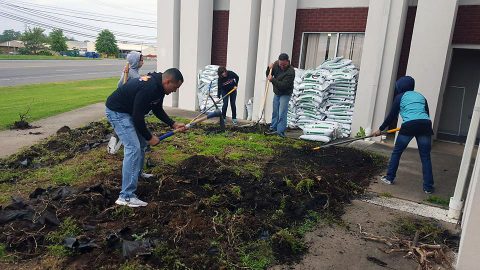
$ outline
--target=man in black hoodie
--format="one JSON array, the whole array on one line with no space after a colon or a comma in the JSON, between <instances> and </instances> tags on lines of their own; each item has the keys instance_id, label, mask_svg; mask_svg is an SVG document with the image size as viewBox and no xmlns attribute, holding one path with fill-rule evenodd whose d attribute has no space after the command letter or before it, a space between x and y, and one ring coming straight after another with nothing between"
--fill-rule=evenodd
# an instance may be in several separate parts
<instances>
[{"instance_id":1,"label":"man in black hoodie","mask_svg":"<svg viewBox=\"0 0 480 270\"><path fill-rule=\"evenodd\" d=\"M227 70L224 66L220 66L217 71L218 75L218 79L217 88L218 86L217 98L223 97L229 93L233 88L238 86L239 78L235 72ZM233 125L237 125L236 110L236 102L237 90L228 95L230 97L223 100L222 113L223 118L226 119L226 112L228 107L229 99L230 99L231 108L232 112L232 121Z\"/></svg>"},{"instance_id":2,"label":"man in black hoodie","mask_svg":"<svg viewBox=\"0 0 480 270\"><path fill-rule=\"evenodd\" d=\"M142 169L144 160L146 144L155 145L159 143L159 138L155 135L151 134L146 125L144 117L151 109L157 118L167 124L172 128L181 131L185 131L185 124L175 122L167 115L163 109L164 96L176 91L183 84L183 76L179 70L175 68L170 68L163 73L150 73L137 79L130 80L125 84L120 87L109 96L106 102L106 116L124 145L124 157L122 171L122 189L118 198L115 203L121 205L126 205L130 207L136 207L145 206L148 204L142 201L135 195L138 179Z\"/></svg>"}]
</instances>

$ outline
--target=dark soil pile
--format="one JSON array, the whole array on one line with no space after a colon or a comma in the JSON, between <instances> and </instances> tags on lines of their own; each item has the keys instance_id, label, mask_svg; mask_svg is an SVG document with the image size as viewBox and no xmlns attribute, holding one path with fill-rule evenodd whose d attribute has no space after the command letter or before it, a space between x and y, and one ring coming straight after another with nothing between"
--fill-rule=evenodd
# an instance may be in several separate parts
<instances>
[{"instance_id":1,"label":"dark soil pile","mask_svg":"<svg viewBox=\"0 0 480 270\"><path fill-rule=\"evenodd\" d=\"M36 128L26 121L25 120L21 120L19 121L15 121L13 125L11 125L10 129L18 129L22 130Z\"/></svg>"},{"instance_id":2,"label":"dark soil pile","mask_svg":"<svg viewBox=\"0 0 480 270\"><path fill-rule=\"evenodd\" d=\"M58 131L56 136L44 142L37 144L22 152L6 160L0 160L0 167L9 168L36 168L58 164L77 155L96 147L104 146L112 133L112 129L107 123L99 122L94 122L84 127L77 129L71 129L65 125Z\"/></svg>"},{"instance_id":3,"label":"dark soil pile","mask_svg":"<svg viewBox=\"0 0 480 270\"><path fill-rule=\"evenodd\" d=\"M157 181L140 181L138 196L150 203L146 208L133 209L114 205L120 189L121 179L108 180L100 178L93 186L80 188L60 187L56 189L46 190L39 189L32 193L29 201L18 200L0 211L0 242L6 245L7 251L14 252L19 260L38 258L54 245L64 246L70 253L64 267L70 269L91 269L93 265L115 269L127 259L137 257L143 264L170 269L184 268L201 269L219 269L241 265L240 254L244 247L257 241L263 241L272 247L276 262L287 262L297 260L305 248L297 245L286 230L296 224L301 224L311 211L337 216L342 214L342 204L348 201L368 185L368 178L378 171L375 162L369 155L352 149L331 147L321 152L313 152L308 149L284 148L265 167L262 180L246 172L238 173L229 168L229 162L206 156L192 156L179 165L175 173L164 175ZM59 224L68 218L73 219L80 229L75 235L64 235L62 241L55 243L49 235L59 230ZM47 149L65 151L68 147L51 140L47 145ZM101 138L109 132L99 129Z\"/></svg>"}]
</instances>

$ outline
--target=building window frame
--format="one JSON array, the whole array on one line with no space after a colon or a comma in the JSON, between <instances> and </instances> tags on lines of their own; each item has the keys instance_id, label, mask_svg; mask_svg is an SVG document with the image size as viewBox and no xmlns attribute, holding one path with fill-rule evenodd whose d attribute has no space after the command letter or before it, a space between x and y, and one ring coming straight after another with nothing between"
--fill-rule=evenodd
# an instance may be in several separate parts
<instances>
[{"instance_id":1,"label":"building window frame","mask_svg":"<svg viewBox=\"0 0 480 270\"><path fill-rule=\"evenodd\" d=\"M328 58L330 59L334 57L337 57L339 45L340 35L343 34L363 34L365 38L365 32L336 32L330 31L332 32L322 31L317 32L313 31L315 32L302 32L302 35L300 47L300 53L298 61L298 67L302 69L304 69L305 65L306 49L306 45L305 38L306 40L306 35L313 34L325 34L336 35L335 41L334 56Z\"/></svg>"}]
</instances>

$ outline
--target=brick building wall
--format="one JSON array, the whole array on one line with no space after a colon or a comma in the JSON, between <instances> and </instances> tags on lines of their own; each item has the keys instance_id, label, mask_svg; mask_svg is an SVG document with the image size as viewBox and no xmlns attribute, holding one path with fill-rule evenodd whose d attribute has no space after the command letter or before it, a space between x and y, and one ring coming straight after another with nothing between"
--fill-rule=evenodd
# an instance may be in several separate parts
<instances>
[{"instance_id":1,"label":"brick building wall","mask_svg":"<svg viewBox=\"0 0 480 270\"><path fill-rule=\"evenodd\" d=\"M219 10L213 12L212 42L211 59L211 64L225 66L227 61L227 52L228 38L229 16L229 11Z\"/></svg>"},{"instance_id":2,"label":"brick building wall","mask_svg":"<svg viewBox=\"0 0 480 270\"><path fill-rule=\"evenodd\" d=\"M452 44L473 44L480 45L480 5L463 5L458 7L456 22L453 35Z\"/></svg>"},{"instance_id":3,"label":"brick building wall","mask_svg":"<svg viewBox=\"0 0 480 270\"><path fill-rule=\"evenodd\" d=\"M293 49L291 59L292 65L298 68L300 55L302 34L304 32L365 32L368 12L368 8L331 8L309 9L297 9L296 18Z\"/></svg>"},{"instance_id":4,"label":"brick building wall","mask_svg":"<svg viewBox=\"0 0 480 270\"><path fill-rule=\"evenodd\" d=\"M452 44L472 44L480 45L480 5L463 5L458 7L457 17L452 40ZM408 59L416 14L417 7L409 7L408 10L404 34L401 53L397 75L397 78L405 76L408 63Z\"/></svg>"}]
</instances>

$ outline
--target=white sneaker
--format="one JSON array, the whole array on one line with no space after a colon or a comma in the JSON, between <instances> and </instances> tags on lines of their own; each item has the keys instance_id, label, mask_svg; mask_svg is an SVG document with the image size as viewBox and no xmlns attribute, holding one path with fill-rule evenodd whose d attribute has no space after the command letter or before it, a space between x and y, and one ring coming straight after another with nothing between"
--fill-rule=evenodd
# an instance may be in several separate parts
<instances>
[{"instance_id":1,"label":"white sneaker","mask_svg":"<svg viewBox=\"0 0 480 270\"><path fill-rule=\"evenodd\" d=\"M123 143L114 136L112 136L109 141L107 148L108 153L113 154L117 153L120 148L122 144Z\"/></svg>"},{"instance_id":2,"label":"white sneaker","mask_svg":"<svg viewBox=\"0 0 480 270\"><path fill-rule=\"evenodd\" d=\"M153 174L150 174L142 172L141 175L142 178L147 179L148 179L154 176Z\"/></svg>"},{"instance_id":3,"label":"white sneaker","mask_svg":"<svg viewBox=\"0 0 480 270\"><path fill-rule=\"evenodd\" d=\"M143 207L148 205L149 204L137 198L136 197L127 199L121 198L120 197L114 202L118 205L122 205L130 207Z\"/></svg>"},{"instance_id":4,"label":"white sneaker","mask_svg":"<svg viewBox=\"0 0 480 270\"><path fill-rule=\"evenodd\" d=\"M232 119L232 122L233 126L237 126L238 124L238 123L237 119Z\"/></svg>"},{"instance_id":5,"label":"white sneaker","mask_svg":"<svg viewBox=\"0 0 480 270\"><path fill-rule=\"evenodd\" d=\"M394 184L393 183L393 181L387 179L386 176L382 176L380 180L384 183L390 185Z\"/></svg>"}]
</instances>

